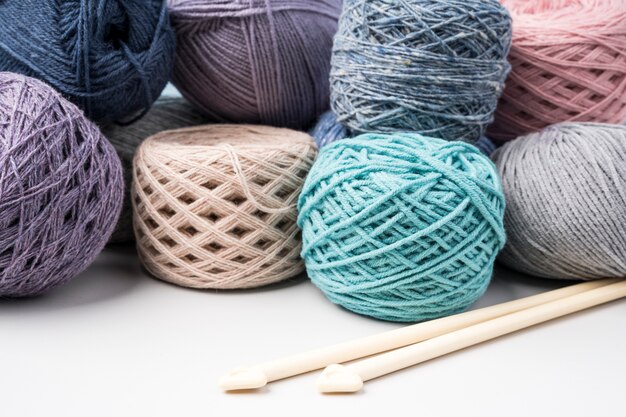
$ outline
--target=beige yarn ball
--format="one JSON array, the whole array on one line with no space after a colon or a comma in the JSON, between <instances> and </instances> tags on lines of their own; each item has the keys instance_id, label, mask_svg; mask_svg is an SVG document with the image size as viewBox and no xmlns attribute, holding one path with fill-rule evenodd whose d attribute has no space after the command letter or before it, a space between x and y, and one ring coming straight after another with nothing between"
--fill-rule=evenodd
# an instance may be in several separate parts
<instances>
[{"instance_id":1,"label":"beige yarn ball","mask_svg":"<svg viewBox=\"0 0 626 417\"><path fill-rule=\"evenodd\" d=\"M304 181L317 153L313 139L306 134L287 129L248 125L206 125L197 127L166 131L149 138L139 147L134 161L133 201L135 231L140 258L147 270L160 279L183 286L197 288L232 289L257 287L283 280L301 273L305 269L300 256L301 247L300 232L296 224L297 216L296 203Z\"/></svg>"}]
</instances>

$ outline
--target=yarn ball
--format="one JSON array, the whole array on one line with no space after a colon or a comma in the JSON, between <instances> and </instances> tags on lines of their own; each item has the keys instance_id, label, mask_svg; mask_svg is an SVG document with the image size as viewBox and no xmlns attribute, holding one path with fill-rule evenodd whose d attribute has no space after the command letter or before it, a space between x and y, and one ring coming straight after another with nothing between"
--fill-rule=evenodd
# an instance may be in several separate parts
<instances>
[{"instance_id":1,"label":"yarn ball","mask_svg":"<svg viewBox=\"0 0 626 417\"><path fill-rule=\"evenodd\" d=\"M172 81L185 97L200 108L215 122L255 123L300 129L308 128L329 105L329 77L332 42L341 8L341 0L222 0L218 1L196 0L169 0L172 21L177 37L177 57Z\"/></svg>"},{"instance_id":2,"label":"yarn ball","mask_svg":"<svg viewBox=\"0 0 626 417\"><path fill-rule=\"evenodd\" d=\"M174 54L175 38L170 26L166 6L163 0L67 0L21 0L0 2L0 71L10 71L34 77L46 82L82 109L91 119L105 121L122 120L148 108L158 97L170 77Z\"/></svg>"},{"instance_id":3,"label":"yarn ball","mask_svg":"<svg viewBox=\"0 0 626 417\"><path fill-rule=\"evenodd\" d=\"M350 136L347 128L338 122L336 115L331 111L327 111L321 115L314 127L308 132L314 139L317 145L320 149L324 146L339 140L344 139Z\"/></svg>"},{"instance_id":4,"label":"yarn ball","mask_svg":"<svg viewBox=\"0 0 626 417\"><path fill-rule=\"evenodd\" d=\"M501 142L513 139L521 135L539 130L551 124L566 121L621 123L626 119L626 0L501 0L513 14L513 40L509 58L512 68L492 126L489 130L489 135Z\"/></svg>"},{"instance_id":5,"label":"yarn ball","mask_svg":"<svg viewBox=\"0 0 626 417\"><path fill-rule=\"evenodd\" d=\"M333 51L331 75L331 105L340 122L356 133L368 132L383 133L414 131L430 137L476 142L491 121L510 66L506 60L511 40L511 19L506 9L496 0L411 0L401 1L379 0L345 0Z\"/></svg>"},{"instance_id":6,"label":"yarn ball","mask_svg":"<svg viewBox=\"0 0 626 417\"><path fill-rule=\"evenodd\" d=\"M502 178L507 205L505 224L509 239L499 258L501 262L519 271L540 277L570 279L594 279L626 276L626 163L626 126L604 124L569 122L555 125L509 142L494 153L493 157Z\"/></svg>"},{"instance_id":7,"label":"yarn ball","mask_svg":"<svg viewBox=\"0 0 626 417\"><path fill-rule=\"evenodd\" d=\"M401 133L393 135L368 134L336 142L323 148L304 185L299 201L298 223L302 230L303 242L302 256L309 276L331 301L357 313L385 320L408 322L427 320L460 312L468 307L482 295L490 282L495 258L505 241L503 223L504 201L499 178L492 162L472 145L461 142L451 142L410 133Z\"/></svg>"},{"instance_id":8,"label":"yarn ball","mask_svg":"<svg viewBox=\"0 0 626 417\"><path fill-rule=\"evenodd\" d=\"M314 139L319 149L320 148L336 141L351 137L352 136L346 127L339 123L335 114L331 111L327 111L320 117L317 123L309 132L309 133ZM496 145L491 140L485 136L481 136L475 146L488 157L496 149Z\"/></svg>"},{"instance_id":9,"label":"yarn ball","mask_svg":"<svg viewBox=\"0 0 626 417\"><path fill-rule=\"evenodd\" d=\"M180 97L161 97L144 117L134 123L127 125L110 124L102 127L102 131L112 144L120 157L124 171L125 193L123 208L117 226L110 239L109 243L120 243L134 241L134 235L132 221L132 206L130 192L133 174L132 162L136 149L144 139L162 131L197 125L206 123L206 119L197 109Z\"/></svg>"},{"instance_id":10,"label":"yarn ball","mask_svg":"<svg viewBox=\"0 0 626 417\"><path fill-rule=\"evenodd\" d=\"M158 278L186 287L226 289L257 287L293 277L305 269L299 254L301 247L300 232L296 224L297 216L296 201L316 153L314 142L307 134L286 129L248 125L208 125L163 132L149 138L139 147L135 159L135 173L133 187L134 223L140 257L146 269Z\"/></svg>"},{"instance_id":11,"label":"yarn ball","mask_svg":"<svg viewBox=\"0 0 626 417\"><path fill-rule=\"evenodd\" d=\"M18 297L39 295L70 280L89 266L105 245L117 220L122 205L123 187L121 164L113 148L101 134L97 127L85 118L82 112L50 87L32 78L0 71L0 297Z\"/></svg>"}]
</instances>

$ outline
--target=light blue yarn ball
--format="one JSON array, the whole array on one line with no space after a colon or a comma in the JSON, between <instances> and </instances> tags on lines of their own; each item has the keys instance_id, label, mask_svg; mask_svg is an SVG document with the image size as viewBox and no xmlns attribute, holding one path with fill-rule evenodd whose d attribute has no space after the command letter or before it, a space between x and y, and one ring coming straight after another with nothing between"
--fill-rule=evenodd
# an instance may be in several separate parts
<instances>
[{"instance_id":1,"label":"light blue yarn ball","mask_svg":"<svg viewBox=\"0 0 626 417\"><path fill-rule=\"evenodd\" d=\"M338 31L334 40L330 78L331 84L331 106L340 121L354 133L372 133L418 132L426 136L475 143L491 122L510 67L507 61L512 35L511 17L505 7L495 0L344 0Z\"/></svg>"},{"instance_id":2,"label":"light blue yarn ball","mask_svg":"<svg viewBox=\"0 0 626 417\"><path fill-rule=\"evenodd\" d=\"M385 320L407 322L428 320L460 312L476 301L485 291L490 281L496 256L505 243L503 220L505 204L500 180L493 163L474 146L461 142L449 142L408 133L391 135L368 134L336 142L322 149L306 180L298 202L298 224L302 230L303 245L302 254L310 278L331 301L357 313Z\"/></svg>"}]
</instances>

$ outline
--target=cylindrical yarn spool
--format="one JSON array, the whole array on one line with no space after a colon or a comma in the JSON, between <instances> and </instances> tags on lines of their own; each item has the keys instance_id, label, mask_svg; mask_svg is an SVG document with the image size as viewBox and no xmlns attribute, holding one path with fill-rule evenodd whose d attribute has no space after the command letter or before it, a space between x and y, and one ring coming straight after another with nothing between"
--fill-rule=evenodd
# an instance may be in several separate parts
<instances>
[{"instance_id":1,"label":"cylindrical yarn spool","mask_svg":"<svg viewBox=\"0 0 626 417\"><path fill-rule=\"evenodd\" d=\"M331 106L340 121L355 133L370 132L376 133L414 131L431 137L476 142L491 122L510 67L506 59L511 41L511 21L507 10L496 0L413 0L399 1L377 0L344 0L344 7L333 49L331 76Z\"/></svg>"},{"instance_id":2,"label":"cylindrical yarn spool","mask_svg":"<svg viewBox=\"0 0 626 417\"><path fill-rule=\"evenodd\" d=\"M117 226L110 239L109 243L120 243L134 241L134 235L132 221L132 206L130 192L133 174L132 164L135 151L144 139L162 131L200 125L206 123L206 118L193 106L180 97L161 97L146 115L131 125L124 125L110 124L102 127L102 131L115 148L121 160L124 171L124 177L126 188L123 208Z\"/></svg>"},{"instance_id":3,"label":"cylindrical yarn spool","mask_svg":"<svg viewBox=\"0 0 626 417\"><path fill-rule=\"evenodd\" d=\"M174 71L173 82L185 97L195 104L216 122L256 123L301 129L308 128L322 112L328 108L330 59L332 44L341 7L341 0L223 0L219 1L169 0L172 23L177 35L177 59Z\"/></svg>"},{"instance_id":4,"label":"cylindrical yarn spool","mask_svg":"<svg viewBox=\"0 0 626 417\"><path fill-rule=\"evenodd\" d=\"M501 175L507 204L505 219L508 241L499 258L501 262L517 270L540 277L570 279L591 279L626 276L626 145L626 126L588 123L561 123L522 137L508 143L494 153L493 158Z\"/></svg>"},{"instance_id":5,"label":"cylindrical yarn spool","mask_svg":"<svg viewBox=\"0 0 626 417\"><path fill-rule=\"evenodd\" d=\"M626 119L626 0L501 0L509 8L513 17L513 40L509 58L512 68L492 126L489 129L489 135L500 142L513 139L521 135L539 130L551 124L566 121L621 123Z\"/></svg>"},{"instance_id":6,"label":"cylindrical yarn spool","mask_svg":"<svg viewBox=\"0 0 626 417\"><path fill-rule=\"evenodd\" d=\"M17 297L38 295L66 282L80 273L93 261L104 246L114 228L122 205L123 185L121 164L113 148L101 134L97 127L85 118L80 110L48 86L34 79L15 74L0 72L0 297Z\"/></svg>"},{"instance_id":7,"label":"cylindrical yarn spool","mask_svg":"<svg viewBox=\"0 0 626 417\"><path fill-rule=\"evenodd\" d=\"M493 163L470 144L423 137L417 134L404 133L391 135L367 134L337 142L323 148L306 181L300 197L298 223L302 230L304 258L308 275L330 300L354 312L386 320L411 322L431 319L463 311L483 294L491 278L494 260L505 239L503 224L504 200L499 179Z\"/></svg>"},{"instance_id":8,"label":"cylindrical yarn spool","mask_svg":"<svg viewBox=\"0 0 626 417\"><path fill-rule=\"evenodd\" d=\"M0 2L0 71L10 71L38 78L50 85L84 110L87 115L94 120L109 121L122 120L148 108L157 98L169 79L173 62L175 38L170 26L165 0L73 0L69 1L51 0L21 0Z\"/></svg>"},{"instance_id":9,"label":"cylindrical yarn spool","mask_svg":"<svg viewBox=\"0 0 626 417\"><path fill-rule=\"evenodd\" d=\"M337 121L337 118L332 111L327 111L320 117L317 123L309 132L314 139L318 147L321 148L336 141L351 137L352 136L346 127ZM475 146L488 157L496 149L496 145L491 140L485 136L481 136Z\"/></svg>"},{"instance_id":10,"label":"cylindrical yarn spool","mask_svg":"<svg viewBox=\"0 0 626 417\"><path fill-rule=\"evenodd\" d=\"M304 270L300 255L301 243L297 220L296 202L305 178L316 154L315 144L307 134L286 129L248 125L208 125L163 132L149 138L139 147L135 159L135 174L133 184L134 224L140 256L145 267L158 278L186 287L226 289L257 287L293 277Z\"/></svg>"}]
</instances>

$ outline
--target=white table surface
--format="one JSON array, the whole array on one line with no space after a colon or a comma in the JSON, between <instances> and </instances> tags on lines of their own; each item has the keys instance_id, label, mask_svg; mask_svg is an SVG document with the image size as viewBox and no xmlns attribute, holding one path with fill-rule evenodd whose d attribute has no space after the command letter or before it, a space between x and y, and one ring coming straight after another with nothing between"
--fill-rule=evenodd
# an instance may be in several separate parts
<instances>
[{"instance_id":1,"label":"white table surface","mask_svg":"<svg viewBox=\"0 0 626 417\"><path fill-rule=\"evenodd\" d=\"M215 386L219 376L231 368L383 331L400 326L352 314L330 303L305 277L260 290L226 292L200 291L177 287L151 278L140 268L132 246L107 249L85 273L69 284L41 298L22 300L0 300L0 416L79 416L83 417L162 416L353 416L434 415L475 416L626 416L626 301L620 301L542 325L367 383L365 389L357 395L321 395L313 388L317 373L277 382L255 393L224 394ZM555 288L566 283L528 278L500 267L486 295L473 307L481 307Z\"/></svg>"}]
</instances>

